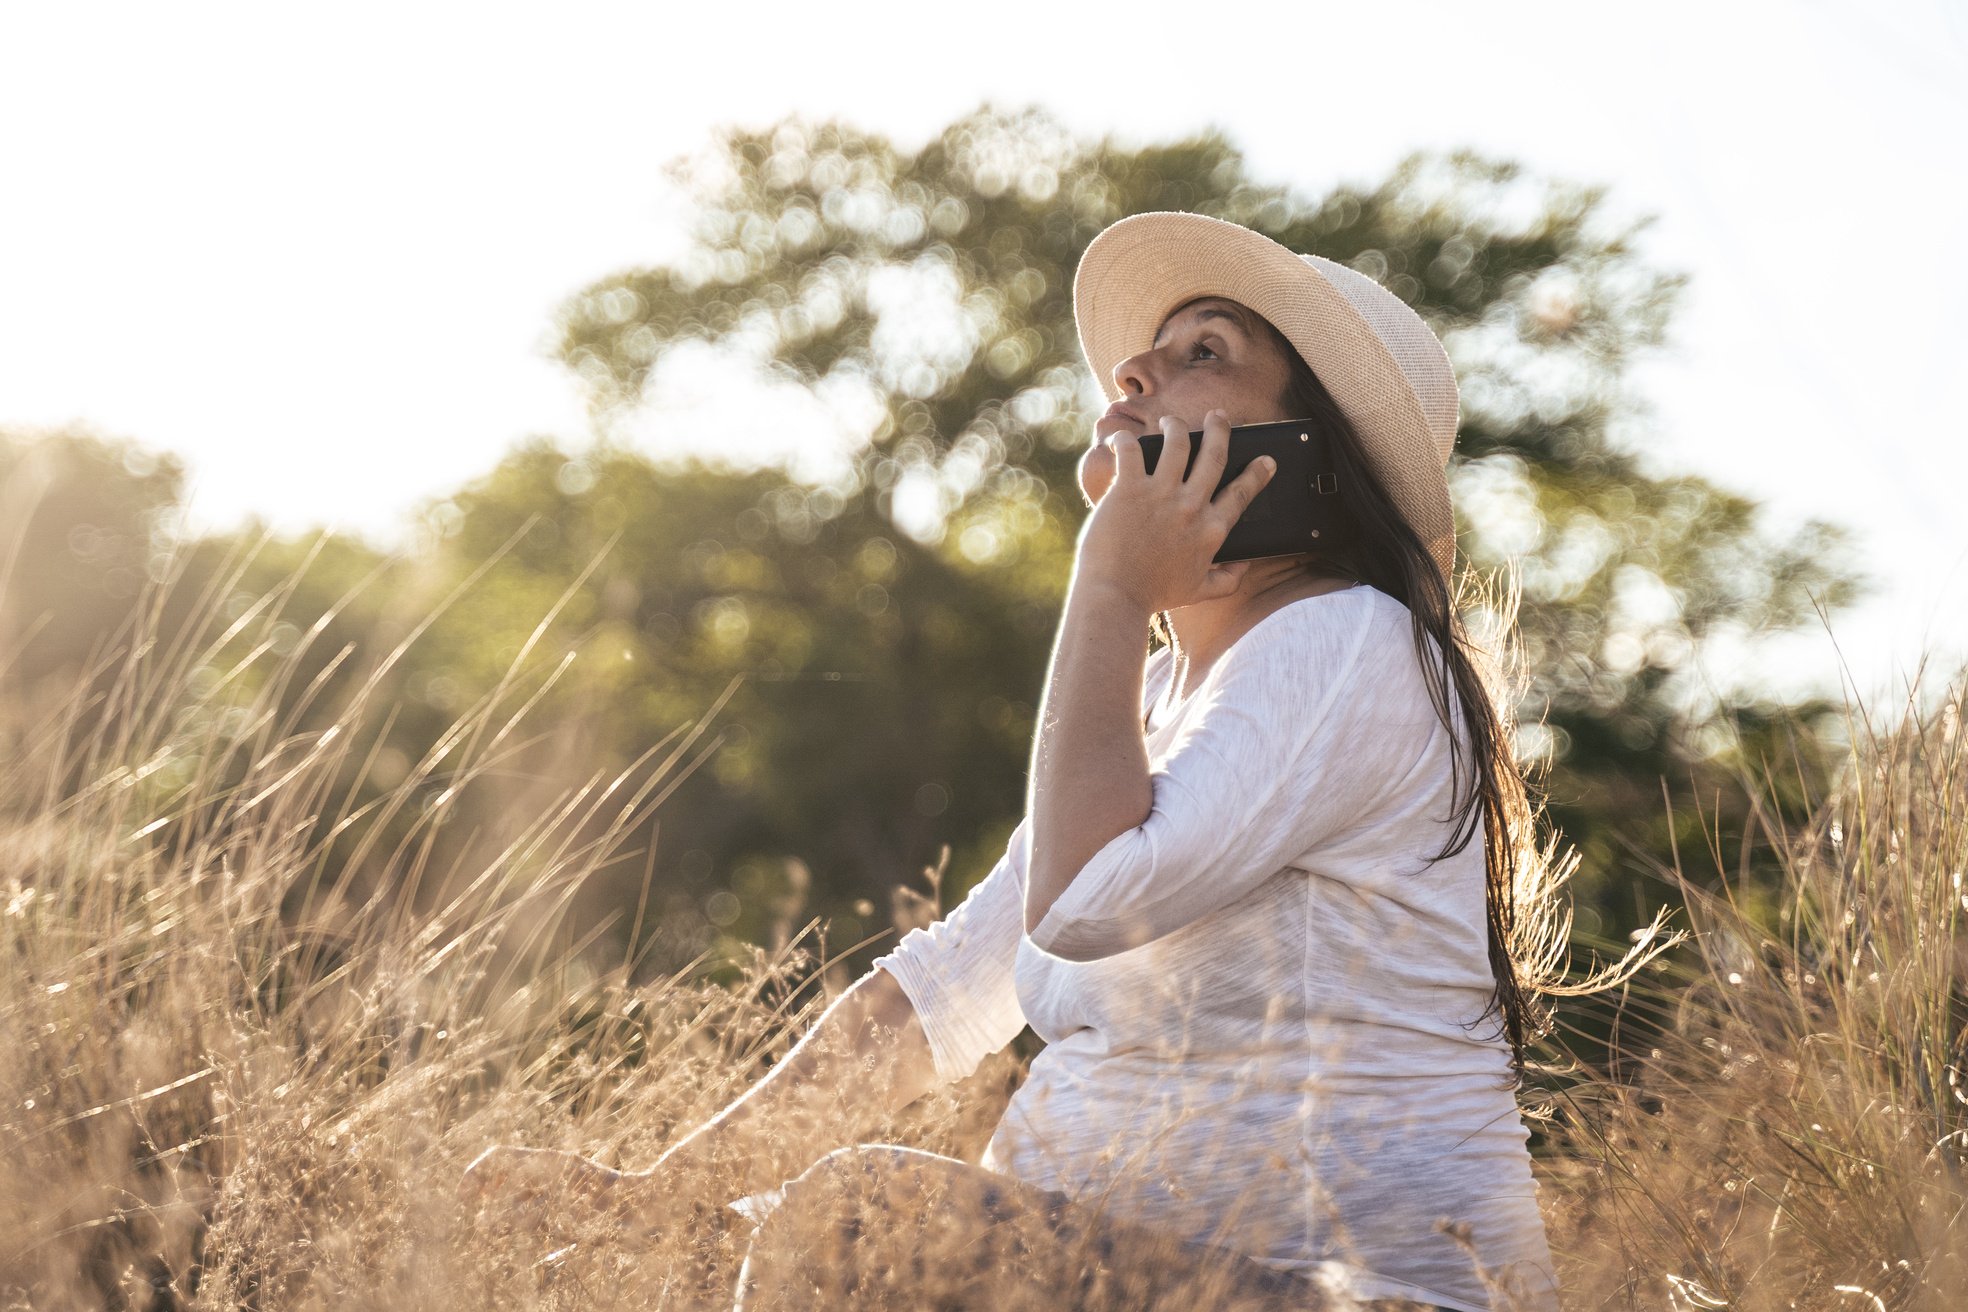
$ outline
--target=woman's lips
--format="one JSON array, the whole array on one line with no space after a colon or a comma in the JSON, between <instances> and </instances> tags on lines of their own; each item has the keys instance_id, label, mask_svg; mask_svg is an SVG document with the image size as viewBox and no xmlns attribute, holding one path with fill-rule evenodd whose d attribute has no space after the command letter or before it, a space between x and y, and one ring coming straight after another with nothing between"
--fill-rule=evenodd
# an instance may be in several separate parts
<instances>
[{"instance_id":1,"label":"woman's lips","mask_svg":"<svg viewBox=\"0 0 1968 1312\"><path fill-rule=\"evenodd\" d=\"M1149 431L1151 426L1127 410L1117 406L1111 408L1096 421L1095 432L1096 439L1103 439L1121 431L1130 431L1139 436Z\"/></svg>"}]
</instances>

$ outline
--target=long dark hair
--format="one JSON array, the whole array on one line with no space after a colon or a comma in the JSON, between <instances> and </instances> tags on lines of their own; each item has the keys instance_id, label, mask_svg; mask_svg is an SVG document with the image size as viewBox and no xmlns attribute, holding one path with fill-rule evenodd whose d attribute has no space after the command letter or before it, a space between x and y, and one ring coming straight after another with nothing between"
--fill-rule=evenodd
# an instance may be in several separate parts
<instances>
[{"instance_id":1,"label":"long dark hair","mask_svg":"<svg viewBox=\"0 0 1968 1312\"><path fill-rule=\"evenodd\" d=\"M1246 310L1252 330L1271 339L1291 366L1280 404L1290 418L1309 420L1329 436L1357 532L1351 544L1309 553L1315 569L1370 585L1400 601L1410 611L1415 649L1438 716L1450 735L1454 831L1436 861L1461 853L1481 829L1484 841L1488 953L1495 984L1489 1003L1469 1026L1495 1016L1510 1048L1512 1076L1521 1079L1525 1047L1548 1030L1549 1010L1539 994L1583 991L1559 983L1558 967L1570 922L1551 896L1568 872L1553 868L1552 851L1536 834L1538 813L1499 705L1498 661L1475 646L1464 628L1447 579L1419 535L1399 513L1367 457L1354 426L1295 347L1267 319ZM1168 642L1166 616L1157 616L1154 633ZM1452 716L1450 695L1459 709L1467 745Z\"/></svg>"},{"instance_id":2,"label":"long dark hair","mask_svg":"<svg viewBox=\"0 0 1968 1312\"><path fill-rule=\"evenodd\" d=\"M1548 1028L1549 1010L1523 977L1513 951L1519 913L1520 873L1526 859L1537 860L1534 807L1514 750L1514 726L1507 728L1451 596L1450 583L1421 538L1394 505L1366 457L1354 427L1301 354L1267 321L1270 331L1292 368L1282 401L1290 417L1310 419L1329 436L1342 486L1350 488L1349 509L1357 532L1348 544L1320 553L1321 563L1393 597L1409 609L1415 649L1434 707L1449 736L1455 827L1437 861L1464 851L1480 826L1484 842L1488 954L1494 979L1492 998L1476 1022L1495 1015L1511 1048L1513 1072L1521 1076L1524 1048ZM1468 740L1456 731L1448 699L1452 689Z\"/></svg>"}]
</instances>

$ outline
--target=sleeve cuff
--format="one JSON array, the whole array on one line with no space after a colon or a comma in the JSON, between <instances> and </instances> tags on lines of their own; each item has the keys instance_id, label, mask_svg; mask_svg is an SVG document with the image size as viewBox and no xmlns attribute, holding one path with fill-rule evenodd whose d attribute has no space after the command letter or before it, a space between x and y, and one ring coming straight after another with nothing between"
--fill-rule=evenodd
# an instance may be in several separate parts
<instances>
[{"instance_id":1,"label":"sleeve cuff","mask_svg":"<svg viewBox=\"0 0 1968 1312\"><path fill-rule=\"evenodd\" d=\"M934 972L926 968L903 948L908 944L906 935L896 951L877 959L872 966L890 971L903 991L922 1026L939 1079L946 1084L960 1080L974 1072L987 1051L994 1050L987 1036L980 1033L939 983Z\"/></svg>"}]
</instances>

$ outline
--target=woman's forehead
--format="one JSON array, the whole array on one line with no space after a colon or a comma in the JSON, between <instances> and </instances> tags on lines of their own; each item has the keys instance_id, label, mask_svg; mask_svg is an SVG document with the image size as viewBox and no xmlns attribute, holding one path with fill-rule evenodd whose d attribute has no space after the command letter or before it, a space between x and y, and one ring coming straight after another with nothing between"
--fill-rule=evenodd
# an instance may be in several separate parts
<instances>
[{"instance_id":1,"label":"woman's forehead","mask_svg":"<svg viewBox=\"0 0 1968 1312\"><path fill-rule=\"evenodd\" d=\"M1249 309L1235 301L1221 296L1206 296L1192 299L1175 308L1165 317L1157 331L1154 340L1158 345L1164 334L1180 320L1192 320L1198 323L1212 319L1229 320L1248 335L1255 330Z\"/></svg>"}]
</instances>

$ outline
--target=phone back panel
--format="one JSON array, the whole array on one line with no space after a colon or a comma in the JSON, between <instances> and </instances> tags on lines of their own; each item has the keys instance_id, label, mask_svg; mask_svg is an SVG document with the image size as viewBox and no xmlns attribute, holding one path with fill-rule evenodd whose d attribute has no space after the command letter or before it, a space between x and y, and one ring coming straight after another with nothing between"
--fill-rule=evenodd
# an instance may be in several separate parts
<instances>
[{"instance_id":1,"label":"phone back panel","mask_svg":"<svg viewBox=\"0 0 1968 1312\"><path fill-rule=\"evenodd\" d=\"M1356 533L1346 505L1348 498L1326 437L1308 422L1297 420L1235 427L1230 430L1227 461L1216 491L1235 479L1258 455L1270 455L1277 461L1276 472L1248 506L1213 559L1217 563L1299 553L1348 544ZM1138 438L1147 472L1154 472L1165 440L1158 432ZM1192 472L1204 435L1192 431L1184 479Z\"/></svg>"}]
</instances>

